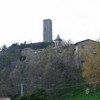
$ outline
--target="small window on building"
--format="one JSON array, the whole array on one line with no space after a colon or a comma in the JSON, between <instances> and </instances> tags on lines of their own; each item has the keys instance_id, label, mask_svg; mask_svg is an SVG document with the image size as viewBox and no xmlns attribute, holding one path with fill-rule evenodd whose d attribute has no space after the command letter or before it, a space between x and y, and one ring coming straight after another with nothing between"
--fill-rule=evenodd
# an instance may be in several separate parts
<instances>
[{"instance_id":1,"label":"small window on building","mask_svg":"<svg viewBox=\"0 0 100 100\"><path fill-rule=\"evenodd\" d=\"M85 60L81 60L82 65L84 62L85 64Z\"/></svg>"},{"instance_id":2,"label":"small window on building","mask_svg":"<svg viewBox=\"0 0 100 100\"><path fill-rule=\"evenodd\" d=\"M26 56L20 56L20 61L25 61L26 60Z\"/></svg>"},{"instance_id":3,"label":"small window on building","mask_svg":"<svg viewBox=\"0 0 100 100\"><path fill-rule=\"evenodd\" d=\"M84 46L81 46L82 49L84 49Z\"/></svg>"},{"instance_id":4,"label":"small window on building","mask_svg":"<svg viewBox=\"0 0 100 100\"><path fill-rule=\"evenodd\" d=\"M97 49L93 48L93 54L96 54L96 50Z\"/></svg>"},{"instance_id":5,"label":"small window on building","mask_svg":"<svg viewBox=\"0 0 100 100\"><path fill-rule=\"evenodd\" d=\"M43 29L46 30L46 28Z\"/></svg>"}]
</instances>

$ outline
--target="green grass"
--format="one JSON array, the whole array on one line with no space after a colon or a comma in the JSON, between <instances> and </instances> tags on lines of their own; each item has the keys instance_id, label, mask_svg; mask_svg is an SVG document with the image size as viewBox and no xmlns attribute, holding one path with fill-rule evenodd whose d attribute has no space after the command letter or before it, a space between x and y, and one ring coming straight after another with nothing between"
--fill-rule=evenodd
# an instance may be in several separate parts
<instances>
[{"instance_id":1,"label":"green grass","mask_svg":"<svg viewBox=\"0 0 100 100\"><path fill-rule=\"evenodd\" d=\"M79 93L76 95L71 96L70 94L70 96L66 94L60 97L59 96L57 100L100 100L100 92L98 92L97 91L96 96L93 94L88 95Z\"/></svg>"}]
</instances>

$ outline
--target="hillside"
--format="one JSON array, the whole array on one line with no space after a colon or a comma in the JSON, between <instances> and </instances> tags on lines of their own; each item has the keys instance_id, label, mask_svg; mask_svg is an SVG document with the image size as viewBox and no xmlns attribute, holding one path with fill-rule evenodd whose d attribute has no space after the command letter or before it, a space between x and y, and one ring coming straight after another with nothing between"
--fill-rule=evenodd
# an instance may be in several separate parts
<instances>
[{"instance_id":1,"label":"hillside","mask_svg":"<svg viewBox=\"0 0 100 100\"><path fill-rule=\"evenodd\" d=\"M47 92L49 94L50 98L56 98L58 94L59 95L66 91L66 90L69 85L79 84L81 82L79 72L77 69L74 57L74 49L72 45L69 45L63 48L56 48L58 49L50 48L50 45L52 44L46 43L40 43L36 44L23 44L17 45L19 44L13 44L9 47L7 48L4 46L1 51L0 54L0 89L0 96L9 96L13 97L20 96L20 86L23 82L24 86L24 95L30 94L33 90L35 90L39 88L44 88ZM24 48L31 48L34 52L34 50L39 49L46 48L41 52L37 53L33 53L33 56L31 56L31 59L25 60L20 60L21 52Z\"/></svg>"}]
</instances>

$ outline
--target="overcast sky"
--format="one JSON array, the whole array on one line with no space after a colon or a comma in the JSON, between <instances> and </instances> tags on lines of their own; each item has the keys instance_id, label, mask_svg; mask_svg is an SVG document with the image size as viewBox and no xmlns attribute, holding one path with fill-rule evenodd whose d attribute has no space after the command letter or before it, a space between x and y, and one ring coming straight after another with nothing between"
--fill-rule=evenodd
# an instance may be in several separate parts
<instances>
[{"instance_id":1,"label":"overcast sky","mask_svg":"<svg viewBox=\"0 0 100 100\"><path fill-rule=\"evenodd\" d=\"M53 39L55 39L58 33L62 39L67 40L71 39L74 43L85 39L91 39L96 40L100 38L100 0L0 0L0 46L4 45L5 44L9 46L10 45L17 42L19 43L23 43L24 41L33 42L42 42L43 40L43 19L51 19L53 24Z\"/></svg>"}]
</instances>

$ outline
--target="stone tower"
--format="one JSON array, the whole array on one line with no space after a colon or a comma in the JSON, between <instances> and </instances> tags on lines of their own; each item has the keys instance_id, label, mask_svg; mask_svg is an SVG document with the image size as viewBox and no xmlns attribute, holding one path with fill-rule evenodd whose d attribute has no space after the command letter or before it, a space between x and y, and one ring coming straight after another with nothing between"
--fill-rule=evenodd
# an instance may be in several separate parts
<instances>
[{"instance_id":1,"label":"stone tower","mask_svg":"<svg viewBox=\"0 0 100 100\"><path fill-rule=\"evenodd\" d=\"M44 19L43 22L43 42L52 42L52 20L48 19Z\"/></svg>"}]
</instances>

